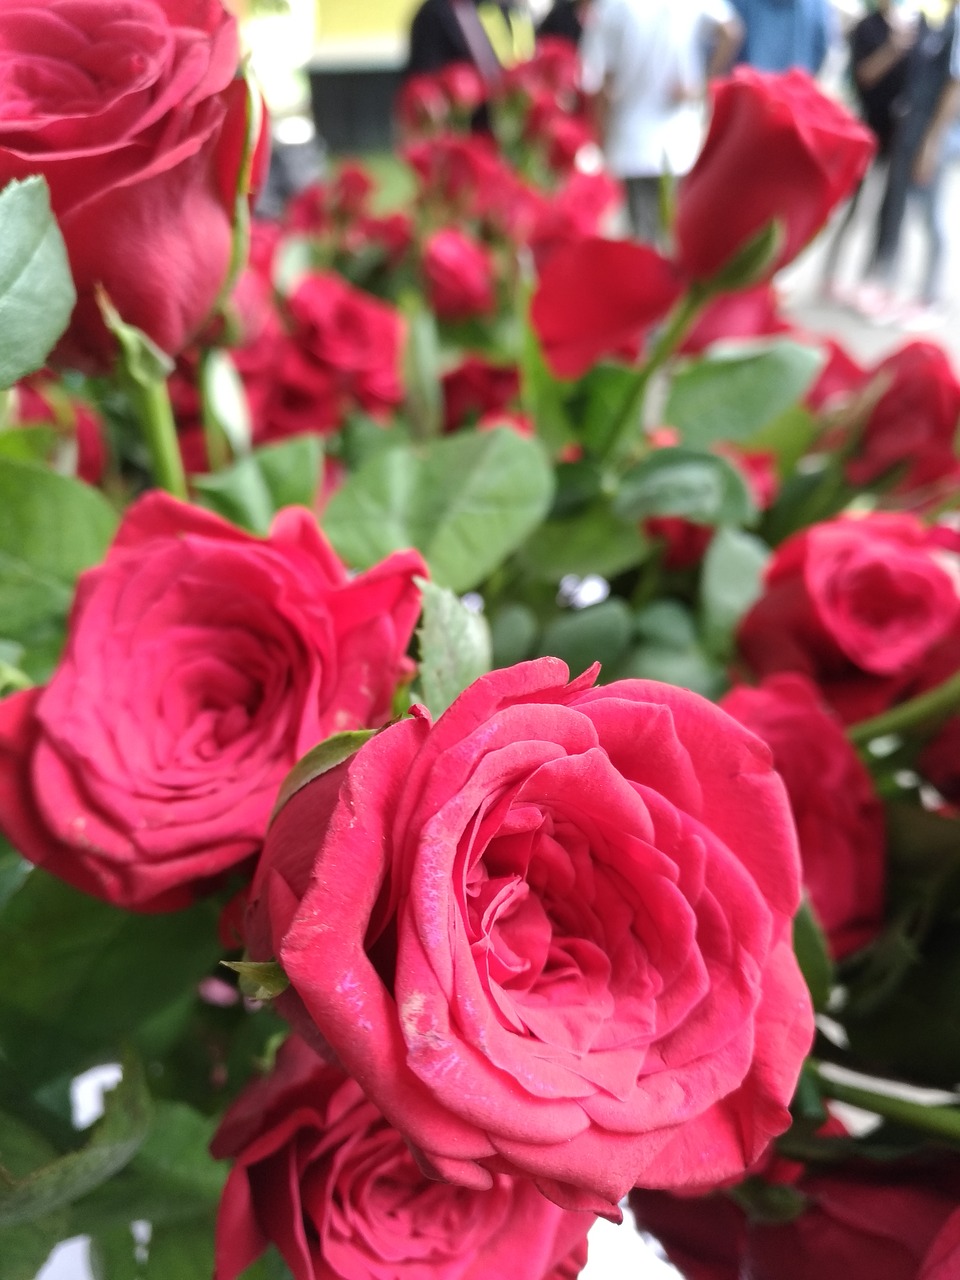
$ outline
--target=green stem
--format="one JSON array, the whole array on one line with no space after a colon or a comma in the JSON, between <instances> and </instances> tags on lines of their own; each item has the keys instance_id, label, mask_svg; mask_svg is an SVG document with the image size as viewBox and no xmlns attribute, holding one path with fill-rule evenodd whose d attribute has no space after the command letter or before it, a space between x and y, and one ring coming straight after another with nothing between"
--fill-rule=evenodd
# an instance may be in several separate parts
<instances>
[{"instance_id":1,"label":"green stem","mask_svg":"<svg viewBox=\"0 0 960 1280\"><path fill-rule=\"evenodd\" d=\"M878 1092L862 1087L839 1082L823 1074L818 1063L812 1061L807 1064L812 1070L824 1096L868 1111L882 1117L955 1142L960 1142L960 1108L926 1104Z\"/></svg>"},{"instance_id":2,"label":"green stem","mask_svg":"<svg viewBox=\"0 0 960 1280\"><path fill-rule=\"evenodd\" d=\"M915 727L928 727L945 718L960 707L960 671L941 684L874 717L849 727L846 734L853 743L862 744L884 735L904 732Z\"/></svg>"},{"instance_id":3,"label":"green stem","mask_svg":"<svg viewBox=\"0 0 960 1280\"><path fill-rule=\"evenodd\" d=\"M651 378L677 347L710 295L701 287L693 285L679 302L660 331L645 364L627 395L616 417L601 455L601 460L617 462L627 453Z\"/></svg>"},{"instance_id":4,"label":"green stem","mask_svg":"<svg viewBox=\"0 0 960 1280\"><path fill-rule=\"evenodd\" d=\"M187 484L166 382L160 379L150 379L128 376L124 381L143 431L150 455L155 484L181 499L186 500L188 496Z\"/></svg>"}]
</instances>

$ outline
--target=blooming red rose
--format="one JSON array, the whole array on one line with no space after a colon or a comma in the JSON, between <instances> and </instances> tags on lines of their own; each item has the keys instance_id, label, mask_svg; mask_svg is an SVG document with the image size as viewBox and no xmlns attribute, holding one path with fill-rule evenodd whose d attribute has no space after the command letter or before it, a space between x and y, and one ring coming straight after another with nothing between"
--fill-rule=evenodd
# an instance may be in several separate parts
<instances>
[{"instance_id":1,"label":"blooming red rose","mask_svg":"<svg viewBox=\"0 0 960 1280\"><path fill-rule=\"evenodd\" d=\"M875 146L871 133L834 100L824 95L809 75L796 69L781 75L770 75L739 66L729 78L712 83L712 113L705 143L692 170L679 184L674 228L680 268L696 279L709 279L775 218L782 226L783 243L767 274L792 260L824 224L833 208L852 191L865 171Z\"/></svg>"},{"instance_id":2,"label":"blooming red rose","mask_svg":"<svg viewBox=\"0 0 960 1280\"><path fill-rule=\"evenodd\" d=\"M954 1280L960 1273L960 1209L956 1209L951 1215L938 1233L924 1260L918 1280Z\"/></svg>"},{"instance_id":3,"label":"blooming red rose","mask_svg":"<svg viewBox=\"0 0 960 1280\"><path fill-rule=\"evenodd\" d=\"M457 321L488 314L494 309L496 301L493 272L493 263L489 250L474 239L455 228L449 227L435 232L427 239L423 249L423 269L429 303L442 320Z\"/></svg>"},{"instance_id":4,"label":"blooming red rose","mask_svg":"<svg viewBox=\"0 0 960 1280\"><path fill-rule=\"evenodd\" d=\"M809 1280L867 1280L953 1280L956 1273L921 1270L950 1253L950 1236L937 1234L950 1223L960 1192L960 1165L954 1157L938 1157L897 1162L850 1162L820 1169L810 1165L794 1183L806 1207L795 1219L781 1224L752 1220L723 1197L684 1198L649 1192L635 1191L630 1202L639 1227L654 1234L690 1280Z\"/></svg>"},{"instance_id":5,"label":"blooming red rose","mask_svg":"<svg viewBox=\"0 0 960 1280\"><path fill-rule=\"evenodd\" d=\"M156 492L130 507L105 562L81 576L64 654L50 684L0 700L0 829L26 857L77 887L129 909L156 910L179 907L192 900L214 877L258 851L280 781L304 751L335 731L382 723L389 715L396 685L408 669L404 654L420 607L413 576L426 570L417 552L399 552L364 574L350 578L307 511L293 507L278 514L268 539L256 539L215 516Z\"/></svg>"},{"instance_id":6,"label":"blooming red rose","mask_svg":"<svg viewBox=\"0 0 960 1280\"><path fill-rule=\"evenodd\" d=\"M635 354L649 326L662 319L682 292L681 282L671 264L648 245L589 236L555 249L544 266L531 304L531 321L543 347L544 355L554 373L562 377L579 377L603 356Z\"/></svg>"},{"instance_id":7,"label":"blooming red rose","mask_svg":"<svg viewBox=\"0 0 960 1280\"><path fill-rule=\"evenodd\" d=\"M939 563L923 524L909 515L872 514L864 517L842 518L809 527L784 541L768 564L763 595L744 618L739 631L739 648L757 675L794 670L808 675L847 724L879 713L920 677L929 654L955 629L960 603L951 573Z\"/></svg>"},{"instance_id":8,"label":"blooming red rose","mask_svg":"<svg viewBox=\"0 0 960 1280\"><path fill-rule=\"evenodd\" d=\"M244 81L235 78L240 55L236 23L219 0L127 0L121 5L92 0L7 0L0 38L0 63L5 67L0 94L0 185L38 172L46 178L67 249L79 298L71 323L55 354L60 363L102 370L113 356L113 343L99 316L94 290L101 284L125 321L144 330L165 352L177 353L199 328L223 287L230 266L235 209L247 127L248 95Z\"/></svg>"},{"instance_id":9,"label":"blooming red rose","mask_svg":"<svg viewBox=\"0 0 960 1280\"><path fill-rule=\"evenodd\" d=\"M882 378L888 385L871 412L854 453L846 466L846 474L855 485L867 485L899 468L897 490L911 489L960 474L960 465L955 448L960 416L960 383L944 350L932 343L916 341L907 344L880 362L868 375L869 379Z\"/></svg>"},{"instance_id":10,"label":"blooming red rose","mask_svg":"<svg viewBox=\"0 0 960 1280\"><path fill-rule=\"evenodd\" d=\"M793 673L769 677L760 688L736 687L722 699L721 706L770 745L776 768L785 781L798 832L804 881L817 916L826 932L832 954L839 960L875 938L883 921L885 870L885 833L883 811L869 774L836 719L823 706L816 689L805 677Z\"/></svg>"},{"instance_id":11,"label":"blooming red rose","mask_svg":"<svg viewBox=\"0 0 960 1280\"><path fill-rule=\"evenodd\" d=\"M508 1275L538 1280L574 1280L586 1260L586 1235L591 1217L563 1210L544 1198L530 1181L496 1174L489 1190L471 1190L430 1179L418 1166L403 1139L365 1096L356 1082L320 1060L300 1039L291 1036L282 1046L271 1074L252 1083L230 1108L211 1146L215 1156L236 1158L222 1197L217 1226L215 1280L233 1280L274 1241L296 1280L501 1280Z\"/></svg>"},{"instance_id":12,"label":"blooming red rose","mask_svg":"<svg viewBox=\"0 0 960 1280\"><path fill-rule=\"evenodd\" d=\"M474 418L507 410L519 393L519 373L516 366L496 364L478 355L468 354L457 366L442 376L444 411L444 431L452 431L467 424Z\"/></svg>"},{"instance_id":13,"label":"blooming red rose","mask_svg":"<svg viewBox=\"0 0 960 1280\"><path fill-rule=\"evenodd\" d=\"M765 746L713 704L683 689L633 679L591 689L595 669L568 684L565 664L544 658L486 675L469 687L433 726L423 708L368 740L352 760L297 792L275 819L251 896L247 948L256 960L277 956L292 984L276 1003L300 1032L333 1054L416 1150L422 1166L462 1186L488 1187L496 1173L529 1174L557 1204L616 1215L618 1199L637 1181L657 1186L704 1185L741 1173L789 1122L787 1107L812 1030L809 997L792 953L791 922L799 900L799 865L789 804Z\"/></svg>"},{"instance_id":14,"label":"blooming red rose","mask_svg":"<svg viewBox=\"0 0 960 1280\"><path fill-rule=\"evenodd\" d=\"M50 426L65 436L76 448L76 460L73 469L78 477L89 484L99 484L107 464L107 452L103 423L97 410L88 402L67 392L66 388L49 378L38 375L18 384L14 389L8 426Z\"/></svg>"},{"instance_id":15,"label":"blooming red rose","mask_svg":"<svg viewBox=\"0 0 960 1280\"><path fill-rule=\"evenodd\" d=\"M447 213L478 214L496 198L498 184L508 179L511 173L489 137L478 135L462 136L451 134L443 134L404 148L403 157L417 175L423 200L441 206Z\"/></svg>"}]
</instances>

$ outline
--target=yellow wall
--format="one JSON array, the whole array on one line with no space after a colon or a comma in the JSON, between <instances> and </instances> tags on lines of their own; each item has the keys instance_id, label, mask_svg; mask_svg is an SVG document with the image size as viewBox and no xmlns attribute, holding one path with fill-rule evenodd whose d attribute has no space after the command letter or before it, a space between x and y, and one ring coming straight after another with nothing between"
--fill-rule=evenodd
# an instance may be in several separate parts
<instances>
[{"instance_id":1,"label":"yellow wall","mask_svg":"<svg viewBox=\"0 0 960 1280\"><path fill-rule=\"evenodd\" d=\"M406 35L411 17L418 4L418 0L318 0L318 41L369 38L398 37Z\"/></svg>"}]
</instances>

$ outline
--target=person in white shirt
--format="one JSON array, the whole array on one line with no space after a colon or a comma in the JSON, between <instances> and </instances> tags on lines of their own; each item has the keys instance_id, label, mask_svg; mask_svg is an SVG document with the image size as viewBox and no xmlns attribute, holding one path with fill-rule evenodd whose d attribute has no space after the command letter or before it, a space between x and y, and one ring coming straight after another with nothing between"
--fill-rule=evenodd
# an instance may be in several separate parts
<instances>
[{"instance_id":1,"label":"person in white shirt","mask_svg":"<svg viewBox=\"0 0 960 1280\"><path fill-rule=\"evenodd\" d=\"M728 71L743 38L743 26L728 0L596 0L589 12L581 47L583 89L593 97L607 165L612 174L624 181L630 227L635 236L651 243L662 242L661 178L665 175L681 176L691 168L702 141L705 80Z\"/></svg>"}]
</instances>

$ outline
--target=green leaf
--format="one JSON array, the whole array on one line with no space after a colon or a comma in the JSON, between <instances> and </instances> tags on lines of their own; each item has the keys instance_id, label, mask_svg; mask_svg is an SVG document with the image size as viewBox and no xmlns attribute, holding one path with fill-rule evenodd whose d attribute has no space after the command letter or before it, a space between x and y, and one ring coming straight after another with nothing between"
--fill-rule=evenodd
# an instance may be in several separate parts
<instances>
[{"instance_id":1,"label":"green leaf","mask_svg":"<svg viewBox=\"0 0 960 1280\"><path fill-rule=\"evenodd\" d=\"M0 1228L0 1280L34 1280L55 1246L71 1234L69 1209L65 1209L28 1223L10 1227Z\"/></svg>"},{"instance_id":2,"label":"green leaf","mask_svg":"<svg viewBox=\"0 0 960 1280\"><path fill-rule=\"evenodd\" d=\"M794 918L793 927L793 944L799 966L809 989L815 1010L822 1011L827 1007L833 980L833 967L824 934L810 907L805 900Z\"/></svg>"},{"instance_id":3,"label":"green leaf","mask_svg":"<svg viewBox=\"0 0 960 1280\"><path fill-rule=\"evenodd\" d=\"M407 293L401 301L401 309L406 317L407 327L404 355L404 384L406 388L405 410L416 435L422 439L438 435L441 429L443 414L443 399L440 372L440 345L435 316L417 293Z\"/></svg>"},{"instance_id":4,"label":"green leaf","mask_svg":"<svg viewBox=\"0 0 960 1280\"><path fill-rule=\"evenodd\" d=\"M795 404L770 421L758 432L745 442L748 449L775 453L778 472L783 480L792 474L799 461L815 444L820 432L820 425L815 417L804 406Z\"/></svg>"},{"instance_id":5,"label":"green leaf","mask_svg":"<svg viewBox=\"0 0 960 1280\"><path fill-rule=\"evenodd\" d=\"M146 917L121 911L73 889L36 868L0 910L0 1049L25 1077L42 1081L80 1070L99 1055L115 1053L120 1039L144 1037L148 1020L180 1000L213 966L221 953L216 934L217 908L208 901L178 912ZM38 940L42 940L42 963L38 963Z\"/></svg>"},{"instance_id":6,"label":"green leaf","mask_svg":"<svg viewBox=\"0 0 960 1280\"><path fill-rule=\"evenodd\" d=\"M223 966L236 972L239 976L239 988L246 998L261 1001L267 1001L275 998L289 987L289 979L277 961L257 962L245 961L220 961Z\"/></svg>"},{"instance_id":7,"label":"green leaf","mask_svg":"<svg viewBox=\"0 0 960 1280\"><path fill-rule=\"evenodd\" d=\"M721 528L716 533L705 554L700 577L700 602L702 631L706 642L711 651L722 657L730 656L734 647L734 634L741 618L761 594L763 570L771 553L765 544L756 537L735 529Z\"/></svg>"},{"instance_id":8,"label":"green leaf","mask_svg":"<svg viewBox=\"0 0 960 1280\"><path fill-rule=\"evenodd\" d=\"M270 818L271 822L293 795L320 776L347 760L378 732L372 729L343 731L327 738L309 751L297 762L283 780Z\"/></svg>"},{"instance_id":9,"label":"green leaf","mask_svg":"<svg viewBox=\"0 0 960 1280\"><path fill-rule=\"evenodd\" d=\"M578 674L598 660L609 678L611 670L627 653L633 633L633 616L626 602L618 598L610 598L599 603L582 609L568 610L554 618L543 631L538 647L542 654L561 657L568 665L572 674Z\"/></svg>"},{"instance_id":10,"label":"green leaf","mask_svg":"<svg viewBox=\"0 0 960 1280\"><path fill-rule=\"evenodd\" d=\"M700 524L711 525L748 523L756 517L756 508L745 477L731 462L717 455L672 447L653 451L623 476L620 488L613 500L613 509L621 518L636 520L657 516L680 516Z\"/></svg>"},{"instance_id":11,"label":"green leaf","mask_svg":"<svg viewBox=\"0 0 960 1280\"><path fill-rule=\"evenodd\" d=\"M550 519L536 529L523 548L522 556L525 569L536 579L555 583L568 574L583 576L594 574L610 578L643 562L650 554L651 544L641 531L637 521L624 520L612 512L606 503L599 503L570 517Z\"/></svg>"},{"instance_id":12,"label":"green leaf","mask_svg":"<svg viewBox=\"0 0 960 1280\"><path fill-rule=\"evenodd\" d=\"M244 455L250 451L252 430L249 407L241 378L228 351L221 348L212 348L204 351L200 362L199 381L204 429L211 458L224 453L223 445L226 444L229 455Z\"/></svg>"},{"instance_id":13,"label":"green leaf","mask_svg":"<svg viewBox=\"0 0 960 1280\"><path fill-rule=\"evenodd\" d=\"M0 634L19 643L27 650L58 648L73 592L77 574L102 560L117 526L117 515L101 493L81 482L28 463L0 458ZM39 673L23 659L24 668L35 678Z\"/></svg>"},{"instance_id":14,"label":"green leaf","mask_svg":"<svg viewBox=\"0 0 960 1280\"><path fill-rule=\"evenodd\" d=\"M97 301L105 325L118 341L123 369L127 378L140 387L149 389L156 383L164 383L174 369L173 359L157 345L148 335L138 328L125 322L105 291L98 288Z\"/></svg>"},{"instance_id":15,"label":"green leaf","mask_svg":"<svg viewBox=\"0 0 960 1280\"><path fill-rule=\"evenodd\" d=\"M40 368L66 328L77 299L63 239L51 209L46 181L41 177L31 177L22 182L12 181L0 191L0 387L8 387L24 376Z\"/></svg>"},{"instance_id":16,"label":"green leaf","mask_svg":"<svg viewBox=\"0 0 960 1280\"><path fill-rule=\"evenodd\" d=\"M216 1214L211 1210L204 1220L184 1225L154 1227L149 1244L147 1259L138 1276L137 1280L194 1280L209 1280L214 1271L214 1254Z\"/></svg>"},{"instance_id":17,"label":"green leaf","mask_svg":"<svg viewBox=\"0 0 960 1280\"><path fill-rule=\"evenodd\" d=\"M492 650L491 668L511 666L530 657L539 631L539 626L536 613L528 605L515 602L510 602L497 609L490 623Z\"/></svg>"},{"instance_id":18,"label":"green leaf","mask_svg":"<svg viewBox=\"0 0 960 1280\"><path fill-rule=\"evenodd\" d=\"M821 350L787 339L766 339L713 346L709 354L690 363L674 376L662 419L681 431L684 445L701 449L720 441L747 441L800 400L817 376L826 358Z\"/></svg>"},{"instance_id":19,"label":"green leaf","mask_svg":"<svg viewBox=\"0 0 960 1280\"><path fill-rule=\"evenodd\" d=\"M396 549L414 546L429 560L432 581L461 593L477 585L513 552L546 515L553 492L553 473L541 446L507 428L498 428L488 432L469 432L419 445L395 447L367 460L331 499L324 518L324 528L341 557L354 568L368 568Z\"/></svg>"},{"instance_id":20,"label":"green leaf","mask_svg":"<svg viewBox=\"0 0 960 1280\"><path fill-rule=\"evenodd\" d=\"M467 608L454 593L427 580L417 578L422 595L423 614L418 632L420 684L424 703L434 717L438 717L468 685L490 669L492 660L490 629L483 615Z\"/></svg>"},{"instance_id":21,"label":"green leaf","mask_svg":"<svg viewBox=\"0 0 960 1280\"><path fill-rule=\"evenodd\" d=\"M283 507L296 505L313 508L322 474L323 446L321 436L304 434L278 444L263 447L240 459L231 466L213 474L191 477L191 483L198 494L200 503L242 527L262 535L266 534L275 515Z\"/></svg>"},{"instance_id":22,"label":"green leaf","mask_svg":"<svg viewBox=\"0 0 960 1280\"><path fill-rule=\"evenodd\" d=\"M94 1128L90 1139L83 1148L47 1162L9 1180L0 1174L0 1226L14 1225L35 1220L68 1206L119 1171L131 1160L146 1137L150 1122L150 1098L139 1061L129 1053L124 1060L123 1078L118 1086L107 1095L104 1115ZM7 1143L7 1136L0 1124L0 1154Z\"/></svg>"},{"instance_id":23,"label":"green leaf","mask_svg":"<svg viewBox=\"0 0 960 1280\"><path fill-rule=\"evenodd\" d=\"M704 651L698 640L693 618L687 609L676 601L658 600L635 614L635 630L638 642L617 669L616 676L659 680L692 690L715 699L726 687L728 683L722 666L711 659Z\"/></svg>"}]
</instances>

